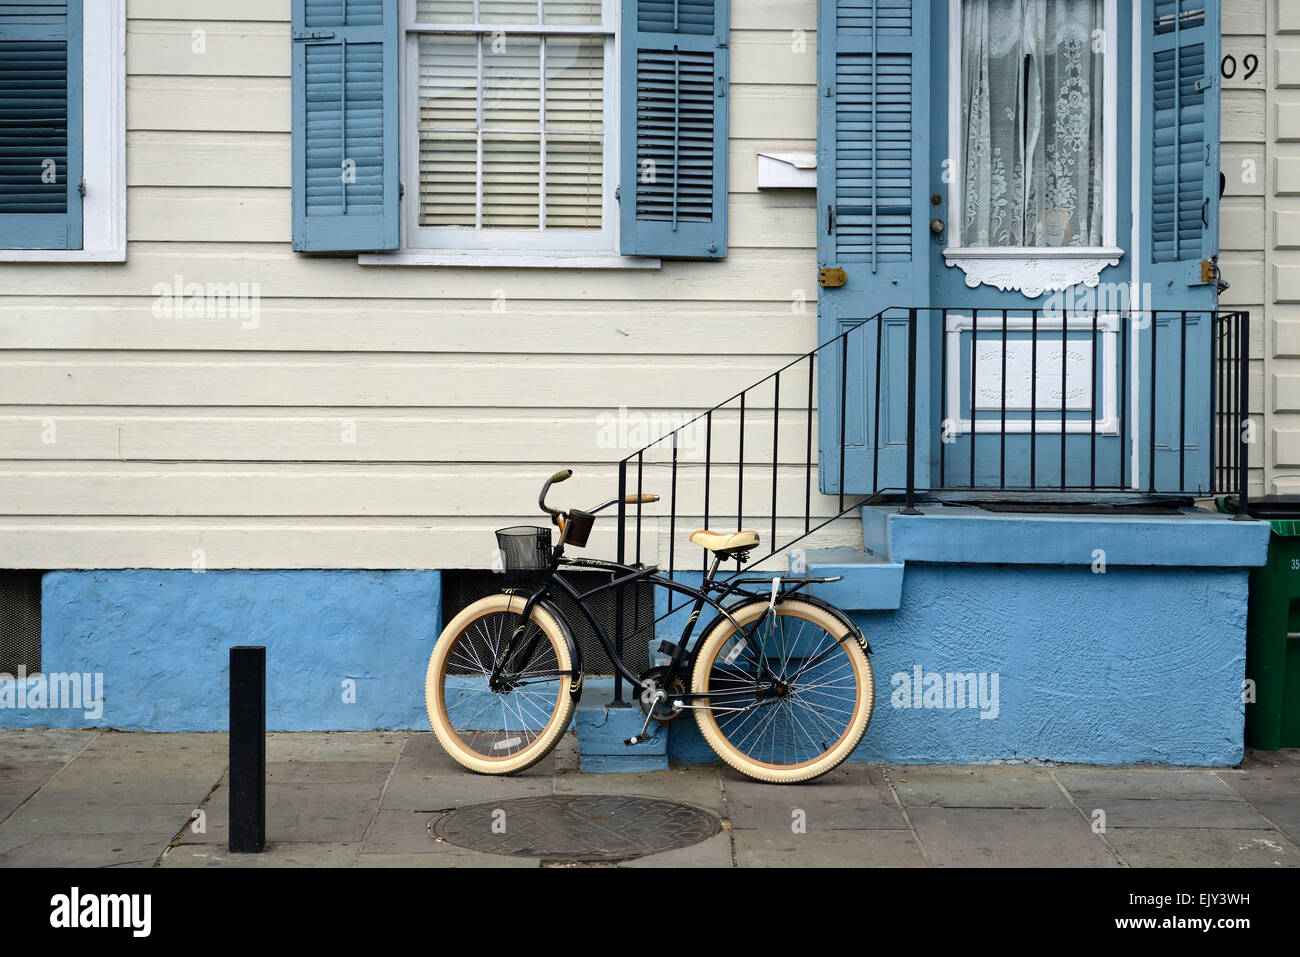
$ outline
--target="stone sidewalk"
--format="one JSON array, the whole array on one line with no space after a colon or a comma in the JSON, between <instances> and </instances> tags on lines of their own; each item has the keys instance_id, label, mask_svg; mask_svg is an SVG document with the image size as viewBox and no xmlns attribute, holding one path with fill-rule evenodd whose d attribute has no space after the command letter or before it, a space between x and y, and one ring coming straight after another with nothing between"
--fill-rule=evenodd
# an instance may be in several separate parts
<instances>
[{"instance_id":1,"label":"stone sidewalk","mask_svg":"<svg viewBox=\"0 0 1300 957\"><path fill-rule=\"evenodd\" d=\"M281 733L268 736L267 851L259 856L227 854L227 740L224 734L0 731L0 866L152 867L289 866L539 867L551 862L479 853L436 840L429 826L448 810L469 804L548 794L635 794L691 804L719 815L722 830L701 844L630 861L619 866L1126 866L1261 867L1300 866L1300 751L1251 752L1241 768L1211 771L1063 766L844 766L812 785L777 787L755 783L721 767L693 767L646 774L581 774L571 734L547 760L522 775L502 779L472 775L450 762L430 733Z\"/></svg>"}]
</instances>

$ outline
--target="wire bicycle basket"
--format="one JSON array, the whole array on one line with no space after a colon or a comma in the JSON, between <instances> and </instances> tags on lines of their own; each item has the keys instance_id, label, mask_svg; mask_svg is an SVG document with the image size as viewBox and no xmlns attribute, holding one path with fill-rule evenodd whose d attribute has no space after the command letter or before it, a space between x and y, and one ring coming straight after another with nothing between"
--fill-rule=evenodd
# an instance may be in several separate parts
<instances>
[{"instance_id":1,"label":"wire bicycle basket","mask_svg":"<svg viewBox=\"0 0 1300 957\"><path fill-rule=\"evenodd\" d=\"M508 574L525 574L541 572L548 568L552 559L551 544L551 529L547 527L527 526L515 526L495 531L504 572Z\"/></svg>"}]
</instances>

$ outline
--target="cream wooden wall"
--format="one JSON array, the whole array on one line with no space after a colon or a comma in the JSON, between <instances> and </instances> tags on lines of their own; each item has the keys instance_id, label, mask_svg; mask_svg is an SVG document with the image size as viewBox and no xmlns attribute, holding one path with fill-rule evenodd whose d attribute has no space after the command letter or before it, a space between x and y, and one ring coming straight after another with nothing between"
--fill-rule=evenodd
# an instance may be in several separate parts
<instances>
[{"instance_id":1,"label":"cream wooden wall","mask_svg":"<svg viewBox=\"0 0 1300 957\"><path fill-rule=\"evenodd\" d=\"M533 502L543 476L572 465L578 477L557 490L559 500L585 506L614 491L615 463L628 449L598 447L601 414L678 412L709 407L816 344L815 200L812 192L757 193L755 150L815 150L816 0L750 0L732 5L730 256L722 263L665 263L660 271L361 267L354 258L307 258L290 250L290 0L130 0L128 7L128 262L114 265L0 265L0 567L487 567L496 527L539 518ZM190 281L261 284L257 328L235 319L157 318L154 287L178 276ZM819 541L860 544L856 522L844 522ZM784 492L779 512L802 514L802 480ZM770 424L758 422L748 441L770 448ZM589 552L608 554L608 521ZM195 29L203 29L206 53L192 52ZM794 30L804 30L804 52L794 52ZM745 497L761 513L758 484ZM788 449L804 438L792 422ZM723 416L717 437L736 430Z\"/></svg>"},{"instance_id":2,"label":"cream wooden wall","mask_svg":"<svg viewBox=\"0 0 1300 957\"><path fill-rule=\"evenodd\" d=\"M757 193L755 152L815 150L816 0L747 0L732 9L730 256L722 263L665 263L659 271L553 270L363 267L353 258L307 258L290 251L290 0L130 0L128 7L128 262L102 265L0 265L0 567L484 567L491 561L494 527L536 519L533 500L541 478L563 465L578 469L556 497L583 505L613 493L616 461L630 449L601 447L601 426L622 407L651 416L678 414L710 406L816 345L815 199L811 191ZM1300 491L1300 4L1286 0L1225 0L1225 52L1257 52L1266 64L1252 81L1225 83L1223 269L1232 286L1222 303L1252 309L1255 362L1252 411L1263 425L1254 453L1256 491ZM235 319L157 318L154 288L187 281L260 284L257 328ZM781 515L802 514L802 474L788 459L804 445L803 426L783 419ZM861 544L858 523L846 519L816 537L811 544ZM746 513L766 514L767 481L747 472ZM771 448L771 422L751 417L750 449ZM720 416L714 454L734 449L735 419ZM647 526L646 554L665 558L666 530ZM609 522L598 526L589 553L609 554ZM678 492L698 498L700 475L686 468ZM666 472L648 470L648 489L667 491ZM1247 159L1257 163L1255 183L1234 174ZM814 512L829 516L833 502L814 494ZM192 52L195 29L203 29L206 53Z\"/></svg>"},{"instance_id":3,"label":"cream wooden wall","mask_svg":"<svg viewBox=\"0 0 1300 957\"><path fill-rule=\"evenodd\" d=\"M1267 82L1267 110L1262 118L1268 153L1267 176L1260 179L1266 187L1266 209L1253 226L1255 252L1264 267L1259 296L1265 303L1263 330L1267 337L1263 348L1265 420L1263 458L1266 491L1280 493L1300 493L1300 4L1290 0L1260 0L1258 6L1266 6Z\"/></svg>"},{"instance_id":4,"label":"cream wooden wall","mask_svg":"<svg viewBox=\"0 0 1300 957\"><path fill-rule=\"evenodd\" d=\"M1250 449L1250 493L1259 495L1265 484L1265 364L1264 360L1267 319L1263 286L1265 271L1261 248L1266 210L1272 207L1268 197L1268 165L1266 143L1267 5L1276 0L1223 0L1223 55L1233 57L1237 64L1235 79L1223 79L1221 149L1221 168L1227 180L1221 207L1220 263L1223 276L1232 286L1220 298L1221 309L1247 309L1251 315L1251 389L1250 409L1258 440ZM1258 58L1258 67L1250 80L1245 80L1245 57L1252 54Z\"/></svg>"}]
</instances>

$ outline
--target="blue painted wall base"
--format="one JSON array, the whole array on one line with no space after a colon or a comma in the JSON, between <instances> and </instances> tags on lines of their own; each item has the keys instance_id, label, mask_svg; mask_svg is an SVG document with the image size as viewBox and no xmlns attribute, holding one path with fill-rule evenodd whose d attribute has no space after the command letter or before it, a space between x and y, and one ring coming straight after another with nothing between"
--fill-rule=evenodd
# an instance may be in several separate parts
<instances>
[{"instance_id":1,"label":"blue painted wall base","mask_svg":"<svg viewBox=\"0 0 1300 957\"><path fill-rule=\"evenodd\" d=\"M908 563L900 608L893 612L855 612L852 616L872 645L876 698L872 721L852 760L895 763L1076 762L1109 765L1229 766L1240 762L1243 753L1246 599L1246 570L1112 569L1102 576L1087 569L1043 566L939 566ZM671 724L670 758L681 763L710 763L717 760L689 717Z\"/></svg>"},{"instance_id":2,"label":"blue painted wall base","mask_svg":"<svg viewBox=\"0 0 1300 957\"><path fill-rule=\"evenodd\" d=\"M575 713L575 723L580 755L581 771L598 773L659 771L668 769L668 734L652 722L649 730L658 732L652 739L631 747L624 744L624 740L640 732L646 715L637 704L620 708L606 707L612 698L612 679L595 679L588 682ZM625 684L624 693L626 699L627 689Z\"/></svg>"},{"instance_id":3,"label":"blue painted wall base","mask_svg":"<svg viewBox=\"0 0 1300 957\"><path fill-rule=\"evenodd\" d=\"M1246 612L1249 568L1266 560L1268 525L1192 510L1172 516L1086 517L1001 513L926 505L922 516L900 516L896 506L863 509L864 540L874 554L827 550L807 553L810 574L844 576L816 592L850 612L871 643L877 691L873 720L854 760L899 763L1058 762L1208 766L1236 765L1243 753ZM689 719L671 725L670 758L687 763L716 761Z\"/></svg>"},{"instance_id":4,"label":"blue painted wall base","mask_svg":"<svg viewBox=\"0 0 1300 957\"><path fill-rule=\"evenodd\" d=\"M42 578L42 672L102 676L102 715L88 717L88 708L0 707L0 728L95 727L153 731L217 731L228 729L229 649L233 644L267 646L267 730L348 730L428 728L423 691L427 661L440 630L441 579L438 571L283 570L259 571L109 570L50 572Z\"/></svg>"},{"instance_id":5,"label":"blue painted wall base","mask_svg":"<svg viewBox=\"0 0 1300 957\"><path fill-rule=\"evenodd\" d=\"M1216 547L1215 554L1233 558L1233 567L1208 567L1204 548L1182 566L1161 543L1162 529L1143 520L1141 554L1112 536L1105 572L1093 569L1087 540L1043 548L1055 536L1072 537L1094 525L1070 520L1048 526L1040 516L1022 528L1027 550L1015 552L1014 516L992 526L972 521L971 549L997 544L994 563L966 553L936 561L926 552L964 539L927 536L924 528L888 534L889 518L867 522L869 545L885 542L910 551L856 564L847 554L825 553L847 574L836 598L865 630L873 648L877 698L873 721L855 758L866 761L960 763L1034 760L1107 764L1230 765L1241 760L1248 563L1255 559L1254 522L1220 526L1250 547ZM43 581L43 671L103 678L77 709L48 707L53 682L46 683L44 706L30 707L39 678L25 681L26 708L0 686L0 727L100 727L155 731L213 731L227 728L229 646L261 643L268 648L268 728L275 730L427 729L422 676L440 625L440 574L435 571L209 571L118 570L49 572ZM640 730L641 709L608 710L609 684L589 679L576 721L584 770L639 770L716 760L687 716L654 741L628 749L621 740ZM1169 533L1186 542L1184 520Z\"/></svg>"}]
</instances>

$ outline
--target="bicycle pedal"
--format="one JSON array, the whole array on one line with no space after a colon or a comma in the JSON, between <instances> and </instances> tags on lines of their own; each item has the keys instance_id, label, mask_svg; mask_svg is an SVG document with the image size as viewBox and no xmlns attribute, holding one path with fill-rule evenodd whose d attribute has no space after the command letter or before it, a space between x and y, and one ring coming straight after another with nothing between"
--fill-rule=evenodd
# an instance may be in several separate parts
<instances>
[{"instance_id":1,"label":"bicycle pedal","mask_svg":"<svg viewBox=\"0 0 1300 957\"><path fill-rule=\"evenodd\" d=\"M648 732L644 732L625 739L623 743L627 746L634 746L649 740L654 737L653 733Z\"/></svg>"}]
</instances>

